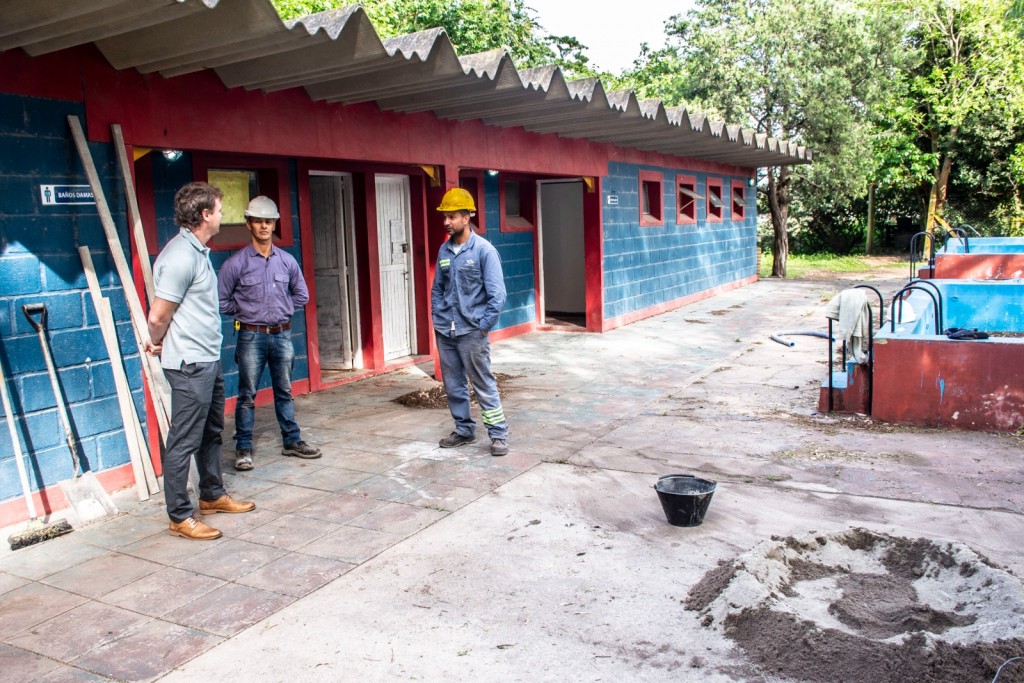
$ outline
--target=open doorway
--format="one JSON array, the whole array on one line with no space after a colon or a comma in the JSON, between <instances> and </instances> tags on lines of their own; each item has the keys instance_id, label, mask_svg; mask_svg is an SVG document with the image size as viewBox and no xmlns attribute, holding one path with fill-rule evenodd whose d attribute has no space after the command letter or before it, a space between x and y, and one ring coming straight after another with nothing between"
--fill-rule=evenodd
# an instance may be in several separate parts
<instances>
[{"instance_id":1,"label":"open doorway","mask_svg":"<svg viewBox=\"0 0 1024 683\"><path fill-rule=\"evenodd\" d=\"M318 333L320 358L321 381L330 381L333 375L363 367L358 311L358 292L352 195L352 179L350 174L310 172L310 191Z\"/></svg>"},{"instance_id":2,"label":"open doorway","mask_svg":"<svg viewBox=\"0 0 1024 683\"><path fill-rule=\"evenodd\" d=\"M586 329L586 285L583 200L585 185L580 179L539 182L539 245L541 269L540 282L542 309L540 323L546 326L570 329Z\"/></svg>"}]
</instances>

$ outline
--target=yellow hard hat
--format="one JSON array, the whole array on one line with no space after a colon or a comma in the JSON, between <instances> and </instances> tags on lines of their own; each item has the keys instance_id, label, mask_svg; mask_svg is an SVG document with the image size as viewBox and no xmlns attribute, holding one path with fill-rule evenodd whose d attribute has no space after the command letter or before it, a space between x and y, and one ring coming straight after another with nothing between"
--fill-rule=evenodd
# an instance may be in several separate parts
<instances>
[{"instance_id":1,"label":"yellow hard hat","mask_svg":"<svg viewBox=\"0 0 1024 683\"><path fill-rule=\"evenodd\" d=\"M451 189L446 192L442 199L441 205L436 210L443 212L467 211L476 212L475 202L471 194L465 189L456 187Z\"/></svg>"}]
</instances>

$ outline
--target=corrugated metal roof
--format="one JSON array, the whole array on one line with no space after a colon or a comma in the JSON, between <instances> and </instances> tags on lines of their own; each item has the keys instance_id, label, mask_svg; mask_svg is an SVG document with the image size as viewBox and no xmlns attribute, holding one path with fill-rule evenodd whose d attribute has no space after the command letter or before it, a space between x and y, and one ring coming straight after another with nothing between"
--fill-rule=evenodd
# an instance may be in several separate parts
<instances>
[{"instance_id":1,"label":"corrugated metal roof","mask_svg":"<svg viewBox=\"0 0 1024 683\"><path fill-rule=\"evenodd\" d=\"M559 68L552 66L520 70L502 50L459 57L443 30L435 29L381 40L362 8L356 4L283 23L269 0L35 0L4 3L4 20L0 28L0 50L19 48L34 56L92 42L116 69L133 69L170 77L211 68L226 86L268 92L302 86L313 100L341 103L376 102L382 109L406 113L430 111L442 119L480 119L487 125L513 127L649 151L712 160L743 167L756 167L810 163L811 151L792 143L710 120L699 112L664 107L660 101L638 101L631 91L607 92L598 78L567 81Z\"/></svg>"}]
</instances>

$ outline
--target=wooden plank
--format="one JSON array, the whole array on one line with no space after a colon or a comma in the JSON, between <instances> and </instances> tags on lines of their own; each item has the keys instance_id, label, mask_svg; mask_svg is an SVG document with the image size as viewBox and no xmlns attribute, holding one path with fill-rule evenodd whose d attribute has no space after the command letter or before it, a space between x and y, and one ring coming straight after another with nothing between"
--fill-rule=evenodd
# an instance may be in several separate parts
<instances>
[{"instance_id":1,"label":"wooden plank","mask_svg":"<svg viewBox=\"0 0 1024 683\"><path fill-rule=\"evenodd\" d=\"M132 284L133 279L122 249L120 240L100 182L97 171L80 122L77 116L69 115L67 119L80 157L96 202L98 212L128 307L143 368L150 386L162 440L165 441L170 422L170 389L157 358L146 353L144 343L148 335L148 323L137 292Z\"/></svg>"},{"instance_id":2,"label":"wooden plank","mask_svg":"<svg viewBox=\"0 0 1024 683\"><path fill-rule=\"evenodd\" d=\"M138 496L141 501L148 500L151 492L150 483L143 465L144 461L149 459L149 453L144 438L140 440L141 428L132 398L130 388L123 365L116 328L109 301L102 295L89 250L84 246L79 246L79 252L106 349L110 360L123 425Z\"/></svg>"},{"instance_id":3,"label":"wooden plank","mask_svg":"<svg viewBox=\"0 0 1024 683\"><path fill-rule=\"evenodd\" d=\"M136 250L139 256L140 269L143 278L148 301L151 302L155 294L155 290L147 242L140 214L131 166L128 159L127 152L120 124L115 123L111 126L118 162L123 178L124 187L128 206L129 218L132 224L132 233Z\"/></svg>"}]
</instances>

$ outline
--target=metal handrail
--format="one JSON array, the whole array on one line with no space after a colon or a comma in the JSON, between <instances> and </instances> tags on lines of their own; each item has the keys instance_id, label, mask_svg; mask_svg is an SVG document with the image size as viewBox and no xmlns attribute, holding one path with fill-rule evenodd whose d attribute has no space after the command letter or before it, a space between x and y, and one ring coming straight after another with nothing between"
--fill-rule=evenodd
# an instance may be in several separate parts
<instances>
[{"instance_id":1,"label":"metal handrail","mask_svg":"<svg viewBox=\"0 0 1024 683\"><path fill-rule=\"evenodd\" d=\"M854 288L866 288L871 290L878 296L880 304L879 326L882 327L884 324L884 312L885 308L883 296L879 289L871 285L865 284L854 285Z\"/></svg>"},{"instance_id":2,"label":"metal handrail","mask_svg":"<svg viewBox=\"0 0 1024 683\"><path fill-rule=\"evenodd\" d=\"M834 341L833 328L834 322L833 318L828 318L828 397L827 404L830 415L834 410L834 399L833 394L834 388L833 375L834 349L833 345ZM873 326L869 324L868 365L867 414L872 415L873 395ZM843 364L844 370L846 365L846 343L843 339ZM874 316L868 303L869 320Z\"/></svg>"},{"instance_id":3,"label":"metal handrail","mask_svg":"<svg viewBox=\"0 0 1024 683\"><path fill-rule=\"evenodd\" d=\"M893 302L899 301L899 310L890 320L890 331L895 334L895 326L898 317L902 323L902 305L903 301L902 296L907 292L914 290L923 291L932 299L936 320L937 329L936 334L943 328L943 324L940 305L932 291L926 288L920 287L921 279L904 287L893 296Z\"/></svg>"},{"instance_id":4,"label":"metal handrail","mask_svg":"<svg viewBox=\"0 0 1024 683\"><path fill-rule=\"evenodd\" d=\"M918 232L911 237L909 252L910 264L910 279L914 279L918 278L917 269L916 271L918 244L919 238L928 238L930 233L924 232ZM931 269L931 276L934 277L935 240L930 238L929 243L930 250L929 261L929 265ZM924 256L922 248L922 257Z\"/></svg>"},{"instance_id":5,"label":"metal handrail","mask_svg":"<svg viewBox=\"0 0 1024 683\"><path fill-rule=\"evenodd\" d=\"M907 284L922 285L926 285L932 289L937 297L938 305L938 314L939 330L944 329L944 327L941 323L944 319L944 303L941 291L939 287L935 283L928 280L916 279L911 281Z\"/></svg>"}]
</instances>

